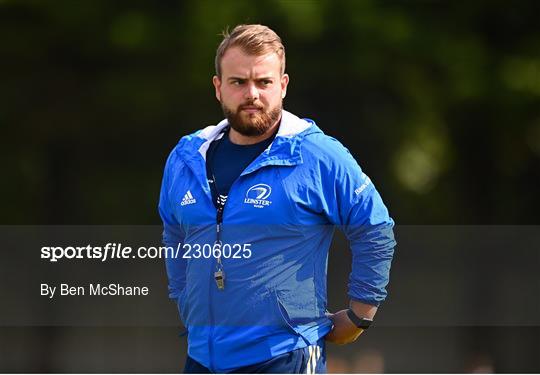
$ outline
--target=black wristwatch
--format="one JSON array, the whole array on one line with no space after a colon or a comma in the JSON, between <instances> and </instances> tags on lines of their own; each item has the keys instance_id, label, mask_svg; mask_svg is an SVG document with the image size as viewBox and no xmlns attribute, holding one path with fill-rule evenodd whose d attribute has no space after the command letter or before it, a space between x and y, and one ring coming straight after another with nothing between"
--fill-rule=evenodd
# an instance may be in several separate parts
<instances>
[{"instance_id":1,"label":"black wristwatch","mask_svg":"<svg viewBox=\"0 0 540 375\"><path fill-rule=\"evenodd\" d=\"M358 317L353 311L351 308L347 309L347 314L350 320L359 328L366 330L369 328L373 321L372 319Z\"/></svg>"}]
</instances>

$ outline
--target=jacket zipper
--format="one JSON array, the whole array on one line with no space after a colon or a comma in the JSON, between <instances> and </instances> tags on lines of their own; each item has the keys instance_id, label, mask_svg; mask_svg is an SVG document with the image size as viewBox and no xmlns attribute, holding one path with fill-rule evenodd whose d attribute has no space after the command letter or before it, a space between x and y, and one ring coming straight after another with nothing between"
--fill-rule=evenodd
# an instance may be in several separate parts
<instances>
[{"instance_id":1,"label":"jacket zipper","mask_svg":"<svg viewBox=\"0 0 540 375\"><path fill-rule=\"evenodd\" d=\"M212 181L217 200L215 205L216 209L216 243L221 243L221 236L223 228L223 222L224 208L233 189L239 179L243 176L245 171L240 174L232 183L226 200L224 202L217 188L217 182L215 176L212 170ZM210 325L209 340L208 344L210 363L210 369L214 371L214 345L213 341L215 320L214 318L212 302L211 296L213 285L209 286L209 305ZM213 271L213 267L210 268L210 280L214 279L219 290L223 290L224 285L221 289L217 279L217 272L222 272L222 282L225 283L225 274L223 271L223 266L221 261L221 257L219 257L216 266L217 271L215 274ZM253 171L248 172L252 173Z\"/></svg>"}]
</instances>

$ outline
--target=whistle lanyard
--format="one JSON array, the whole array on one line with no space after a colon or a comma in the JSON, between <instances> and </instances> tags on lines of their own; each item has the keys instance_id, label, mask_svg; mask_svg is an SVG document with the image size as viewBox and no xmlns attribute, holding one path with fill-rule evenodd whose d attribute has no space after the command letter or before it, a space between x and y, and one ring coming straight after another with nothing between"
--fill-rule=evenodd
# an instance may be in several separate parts
<instances>
[{"instance_id":1,"label":"whistle lanyard","mask_svg":"<svg viewBox=\"0 0 540 375\"><path fill-rule=\"evenodd\" d=\"M221 258L221 250L222 248L221 235L223 227L223 213L226 201L226 196L220 194L214 171L214 166L215 156L220 145L224 137L228 136L228 132L226 131L222 138L217 141L212 153L211 159L209 162L209 169L211 173L211 180L209 180L210 186L215 193L215 199L214 204L216 208L216 239L213 248L214 250L217 246L220 250L219 255L216 260L217 260L214 275L214 279L216 283L218 290L224 290L225 286L225 274L223 264Z\"/></svg>"},{"instance_id":2,"label":"whistle lanyard","mask_svg":"<svg viewBox=\"0 0 540 375\"><path fill-rule=\"evenodd\" d=\"M228 139L230 128L228 127L222 132L223 136L213 142L208 150L210 156L207 160L207 174L212 177L209 181L212 192L212 197L216 210L216 240L213 249L219 249L214 276L216 284L219 290L223 290L225 286L225 275L224 266L222 262L222 245L223 220L224 210L227 200L227 196L222 194L219 190L218 183L214 171L216 155L223 141ZM251 150L252 155L249 154L250 161L244 158L245 165L242 167L246 167L255 160L262 150L267 148L273 141L277 132L274 132L273 136L257 144L258 146ZM241 170L235 179L236 181L241 175Z\"/></svg>"},{"instance_id":3,"label":"whistle lanyard","mask_svg":"<svg viewBox=\"0 0 540 375\"><path fill-rule=\"evenodd\" d=\"M223 216L224 204L218 204L219 206L217 210L216 221L216 241L214 245L214 250L218 246L220 250L219 256L217 257L216 270L214 273L214 277L217 286L219 290L224 290L225 284L225 275L221 258L221 248L222 250L221 236Z\"/></svg>"}]
</instances>

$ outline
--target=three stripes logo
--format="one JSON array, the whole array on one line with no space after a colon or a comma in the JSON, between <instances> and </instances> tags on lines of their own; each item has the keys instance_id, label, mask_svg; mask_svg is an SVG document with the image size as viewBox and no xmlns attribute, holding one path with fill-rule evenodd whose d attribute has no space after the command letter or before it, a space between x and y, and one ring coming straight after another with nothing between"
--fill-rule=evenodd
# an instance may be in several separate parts
<instances>
[{"instance_id":1,"label":"three stripes logo","mask_svg":"<svg viewBox=\"0 0 540 375\"><path fill-rule=\"evenodd\" d=\"M307 363L307 369L306 373L309 374L316 374L317 372L317 367L319 363L319 361L321 357L321 348L317 345L310 345L308 348L309 357Z\"/></svg>"},{"instance_id":2,"label":"three stripes logo","mask_svg":"<svg viewBox=\"0 0 540 375\"><path fill-rule=\"evenodd\" d=\"M227 195L220 194L217 198L217 201L218 205L224 206L227 200Z\"/></svg>"},{"instance_id":3,"label":"three stripes logo","mask_svg":"<svg viewBox=\"0 0 540 375\"><path fill-rule=\"evenodd\" d=\"M183 206L192 204L196 203L196 199L195 199L189 189L184 196L181 202L181 206Z\"/></svg>"}]
</instances>

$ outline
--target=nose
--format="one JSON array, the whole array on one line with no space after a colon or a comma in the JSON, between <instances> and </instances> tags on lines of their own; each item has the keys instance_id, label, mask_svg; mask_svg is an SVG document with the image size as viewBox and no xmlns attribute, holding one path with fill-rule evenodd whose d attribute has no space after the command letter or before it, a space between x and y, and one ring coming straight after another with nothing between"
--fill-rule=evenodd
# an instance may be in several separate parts
<instances>
[{"instance_id":1,"label":"nose","mask_svg":"<svg viewBox=\"0 0 540 375\"><path fill-rule=\"evenodd\" d=\"M251 82L246 85L245 98L246 100L253 101L257 100L259 97L259 93L255 83Z\"/></svg>"}]
</instances>

